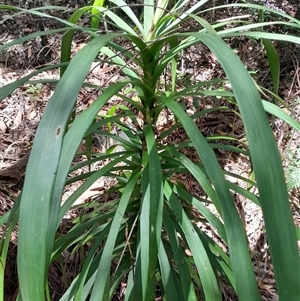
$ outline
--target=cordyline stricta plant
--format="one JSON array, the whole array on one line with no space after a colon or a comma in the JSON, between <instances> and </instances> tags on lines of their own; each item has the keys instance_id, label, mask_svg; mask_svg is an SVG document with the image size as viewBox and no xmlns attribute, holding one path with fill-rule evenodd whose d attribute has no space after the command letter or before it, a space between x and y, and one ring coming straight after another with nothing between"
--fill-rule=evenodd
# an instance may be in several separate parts
<instances>
[{"instance_id":1,"label":"cordyline stricta plant","mask_svg":"<svg viewBox=\"0 0 300 301\"><path fill-rule=\"evenodd\" d=\"M18 256L19 300L28 301L51 300L48 281L49 268L52 262L60 259L64 251L80 252L80 268L60 300L112 300L122 283L127 285L122 293L124 300L155 300L157 292L164 300L222 300L221 280L231 286L240 301L255 301L261 299L251 260L245 229L234 203L233 193L238 193L260 206L263 213L271 258L274 267L276 286L280 300L299 301L300 289L299 258L296 232L292 217L280 156L268 120L266 111L281 118L299 130L299 124L273 104L261 99L257 86L238 57L225 42L225 37L246 35L265 40L284 39L281 35L262 32L263 24L245 24L235 21L234 26L226 30L226 22L210 24L202 18L201 9L205 3L207 9L223 9L209 6L210 1L156 1L148 0L134 5L121 0L95 1L93 5L77 9L67 21L54 17L65 26L56 30L34 34L1 46L2 49L42 34L63 32L60 64L47 66L43 69L60 68L61 76L38 127L27 167L23 191L14 208L2 221L7 223L7 234L19 220ZM198 99L228 97L234 101L244 126L246 142L238 147L223 142L235 138L226 136L214 141L204 136L195 122L196 118L219 111L232 109L224 106L200 109L193 115L188 115L179 103L187 97ZM203 44L213 53L225 72L226 79L217 79L213 82L198 81L187 86L178 85L178 61L189 47L199 43ZM119 82L99 87L89 85L90 89L98 89L93 103L86 110L75 114L76 100L94 61L103 62L113 66L123 74ZM251 160L254 177L250 180L234 174L258 189L255 194L227 180L226 173L219 164L214 149L226 149L243 154ZM106 192L113 195L113 199L102 196L88 204L76 205L84 210L66 233L57 235L58 227L77 199L101 177L113 178L115 184ZM189 173L204 191L204 198L191 194L179 180L174 180L173 176L181 173ZM91 142L96 134L113 139L120 147L113 147L103 153L92 153ZM91 35L85 46L73 56L70 51L73 35L77 30ZM183 129L188 140L179 144L161 142L179 128ZM199 221L210 226L229 251L225 252L199 225ZM9 9L53 18L44 8L27 10L1 5L1 9ZM172 125L165 129L158 128L158 121L163 111L173 116ZM32 74L2 88L4 97L31 78ZM72 163L80 144L84 139L86 144L86 158L79 163ZM97 117L98 112L116 96L120 100L106 116ZM78 181L82 184L62 203L64 187ZM91 15L91 26L87 29L77 25L78 20L87 14ZM192 148L200 159L194 162L181 151L187 147ZM283 25L296 27L300 25L294 18L289 17ZM184 30L188 20L193 22L193 32ZM284 40L299 43L299 38L285 35ZM95 162L107 162L96 170L91 168ZM111 131L112 126L124 134L119 136ZM273 79L276 80L276 70L273 66ZM219 86L227 82L227 90ZM252 9L264 9L255 4ZM168 73L168 83L162 85ZM216 209L210 211L208 203ZM273 46L268 44L269 54ZM87 172L76 173L80 169ZM105 27L108 31L98 30Z\"/></svg>"}]
</instances>

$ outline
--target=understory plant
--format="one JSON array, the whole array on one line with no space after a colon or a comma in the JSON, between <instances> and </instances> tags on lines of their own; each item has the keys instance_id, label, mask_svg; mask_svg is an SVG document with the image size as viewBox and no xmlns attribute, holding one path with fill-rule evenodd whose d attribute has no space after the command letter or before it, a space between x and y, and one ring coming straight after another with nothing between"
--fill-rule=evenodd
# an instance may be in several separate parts
<instances>
[{"instance_id":1,"label":"understory plant","mask_svg":"<svg viewBox=\"0 0 300 301\"><path fill-rule=\"evenodd\" d=\"M289 190L296 188L299 188L300 184L300 174L299 170L300 170L299 166L300 158L300 154L299 150L297 150L294 156L291 154L289 154L288 159L288 161L287 159L289 165L286 172L287 184L288 191Z\"/></svg>"},{"instance_id":2,"label":"understory plant","mask_svg":"<svg viewBox=\"0 0 300 301\"><path fill-rule=\"evenodd\" d=\"M299 43L296 37L279 35L258 31L264 24L241 24L226 30L227 21L210 25L199 13L201 6L209 1L199 1L187 8L188 1L145 0L135 16L134 7L121 0L112 0L107 3L109 10L102 1L75 11L68 21L60 20L67 27L39 34L63 32L60 64L46 68L60 68L61 77L47 106L37 130L27 168L23 191L12 211L1 219L2 224L6 222L8 235L12 229L19 220L18 254L19 300L41 301L51 299L47 275L52 262L61 262L66 251L80 254L80 270L59 300L112 300L121 283L126 283L125 300L155 300L157 289L164 300L222 300L221 279L232 287L240 301L255 301L261 299L251 260L246 233L234 202L233 193L239 194L261 206L275 275L276 286L280 300L297 301L300 295L300 266L295 226L292 218L280 155L267 118L266 111L281 118L299 130L299 124L276 106L261 99L258 88L241 61L223 39L230 36L247 35L255 38L280 39ZM244 126L247 143L242 148L221 142L238 139L224 136L205 137L196 123L197 118L219 111L232 110L223 106L200 109L191 116L179 104L188 97L197 99L226 97L233 99ZM178 58L188 47L202 43L213 53L225 72L226 79L207 82L197 82L189 86L178 85ZM234 174L229 176L242 179L258 190L255 194L229 181L217 158L215 150L223 149L249 156L256 180L250 180ZM75 220L69 230L62 234L56 231L78 198L101 177L111 178L114 184L102 195L85 204L75 205L81 213ZM111 65L121 73L123 79L107 86L95 87L85 81L94 61ZM83 86L98 90L98 95L90 106L80 113L75 113L77 95ZM123 147L113 147L103 153L93 153L91 142L95 135L107 136ZM75 29L89 33L91 39L72 58L71 45ZM189 173L203 190L203 197L193 195L175 175ZM199 222L210 226L228 249L227 253L199 226ZM30 79L32 74L2 88L3 98ZM73 160L83 139L86 145L85 160L75 164ZM179 143L172 143L167 139L180 128L188 139ZM90 29L75 25L81 16L92 12ZM77 182L82 184L62 202L65 187ZM118 101L106 116L96 117L99 111L110 104L113 98ZM199 30L191 32L183 30L187 20L197 24ZM193 149L199 158L195 162L186 155L185 148ZM173 116L169 123L161 128L160 121L163 114ZM19 11L50 17L41 9ZM112 30L103 34L97 27L104 22ZM290 17L285 26L300 26ZM124 132L124 136L112 134L112 127ZM5 261L6 240L2 249L2 261ZM102 165L100 169L92 169L95 163ZM19 43L36 35L12 42ZM224 90L225 81L232 88ZM7 6L0 6L4 9L17 9Z\"/></svg>"}]
</instances>

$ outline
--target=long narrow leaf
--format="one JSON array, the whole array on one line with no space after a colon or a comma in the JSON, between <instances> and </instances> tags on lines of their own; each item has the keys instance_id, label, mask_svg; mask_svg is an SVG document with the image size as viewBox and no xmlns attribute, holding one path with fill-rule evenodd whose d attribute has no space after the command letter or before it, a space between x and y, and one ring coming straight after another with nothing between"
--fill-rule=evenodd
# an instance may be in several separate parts
<instances>
[{"instance_id":1,"label":"long narrow leaf","mask_svg":"<svg viewBox=\"0 0 300 301\"><path fill-rule=\"evenodd\" d=\"M144 29L141 23L137 17L133 12L131 8L125 1L121 0L111 0L109 1L115 4L122 9L125 14L126 12L126 14L135 25L142 35L143 37L145 33L144 30Z\"/></svg>"},{"instance_id":2,"label":"long narrow leaf","mask_svg":"<svg viewBox=\"0 0 300 301\"><path fill-rule=\"evenodd\" d=\"M45 111L36 134L34 145L32 149L27 168L20 210L19 242L18 249L18 273L20 281L20 289L23 300L37 301L44 300L44 290L47 271L46 270L51 251L47 239L48 225L52 193L56 175L58 163L62 145L63 137L70 114L74 106L78 92L89 70L91 64L98 53L101 47L114 37L114 35L108 35L92 40L90 44L77 53L74 59L68 68L64 77L59 83L56 90ZM45 143L45 136L47 139Z\"/></svg>"},{"instance_id":3,"label":"long narrow leaf","mask_svg":"<svg viewBox=\"0 0 300 301\"><path fill-rule=\"evenodd\" d=\"M266 111L271 114L279 118L288 124L295 129L300 132L300 123L287 114L287 113L277 106L276 105L266 101L263 101L263 106Z\"/></svg>"},{"instance_id":4,"label":"long narrow leaf","mask_svg":"<svg viewBox=\"0 0 300 301\"><path fill-rule=\"evenodd\" d=\"M207 301L217 301L222 299L215 273L212 267L202 243L198 235L195 231L191 222L184 211L180 204L180 201L178 200L168 182L165 181L164 186L164 192L166 197L168 201L168 205L174 212L184 233L186 239L193 256L202 284L205 295Z\"/></svg>"},{"instance_id":5,"label":"long narrow leaf","mask_svg":"<svg viewBox=\"0 0 300 301\"><path fill-rule=\"evenodd\" d=\"M51 214L49 218L48 242L52 241L54 237L57 225L60 223L59 216L58 211L59 213L61 198L66 178L69 171L69 167L74 157L75 153L79 146L79 145L83 138L85 133L92 122L94 118L97 113L106 102L109 99L123 87L127 83L126 82L122 83L118 83L105 90L94 102L90 107L78 116L75 119L69 131L65 134L57 170L57 174L53 191L51 205Z\"/></svg>"},{"instance_id":6,"label":"long narrow leaf","mask_svg":"<svg viewBox=\"0 0 300 301\"><path fill-rule=\"evenodd\" d=\"M105 300L109 300L110 278L109 279L113 250L114 252L115 243L119 230L121 224L124 217L125 211L130 200L130 197L134 188L134 187L140 176L139 171L135 171L132 175L122 195L118 208L114 217L112 223L101 258L98 269L95 281L90 299L92 301Z\"/></svg>"},{"instance_id":7,"label":"long narrow leaf","mask_svg":"<svg viewBox=\"0 0 300 301\"><path fill-rule=\"evenodd\" d=\"M270 245L270 250L275 272L275 276L279 297L283 300L298 300L300 295L300 263L293 220L289 204L287 192L281 160L273 134L270 127L257 90L250 76L242 63L228 46L222 41L213 36L207 35L203 38L204 43L214 52L224 69L230 81L240 109L251 151L251 157L254 170L260 195L260 201L263 212L267 234ZM201 38L199 33L194 36ZM232 65L236 66L233 71ZM224 215L225 226L226 228L226 221Z\"/></svg>"},{"instance_id":8,"label":"long narrow leaf","mask_svg":"<svg viewBox=\"0 0 300 301\"><path fill-rule=\"evenodd\" d=\"M4 86L0 88L0 101L1 101L10 94L22 85L28 82L30 78L45 71L55 69L63 66L67 66L67 63L62 63L64 64L58 64L45 67L33 72L26 76L11 83Z\"/></svg>"},{"instance_id":9,"label":"long narrow leaf","mask_svg":"<svg viewBox=\"0 0 300 301\"><path fill-rule=\"evenodd\" d=\"M176 229L173 224L168 212L164 209L164 224L167 230L172 250L176 263L178 269L178 273L181 280L182 287L182 291L184 298L183 300L192 301L196 301L197 299L194 287L192 281L191 274L189 273L188 264L179 242L177 232L176 234Z\"/></svg>"},{"instance_id":10,"label":"long narrow leaf","mask_svg":"<svg viewBox=\"0 0 300 301\"><path fill-rule=\"evenodd\" d=\"M279 85L280 69L280 65L279 56L277 51L271 40L266 39L262 39L266 52L269 64L272 79L273 85L273 93L277 95L278 93Z\"/></svg>"},{"instance_id":11,"label":"long narrow leaf","mask_svg":"<svg viewBox=\"0 0 300 301\"><path fill-rule=\"evenodd\" d=\"M155 284L155 275L160 239L161 235L163 202L162 183L162 175L160 163L153 131L150 125L146 125L144 129L145 136L147 147L147 152L144 152L143 160L144 168L144 174L142 178L142 187L144 194L142 204L140 223L141 239L141 253L143 257L141 263L143 298L142 300L154 300Z\"/></svg>"},{"instance_id":12,"label":"long narrow leaf","mask_svg":"<svg viewBox=\"0 0 300 301\"><path fill-rule=\"evenodd\" d=\"M209 211L209 209L198 200L192 196L186 191L180 187L176 187L176 191L178 191L179 195L186 201L187 201L197 208L199 211L208 222L211 226L215 228L222 239L223 239L226 244L227 242L227 238L224 226L220 220L214 215Z\"/></svg>"},{"instance_id":13,"label":"long narrow leaf","mask_svg":"<svg viewBox=\"0 0 300 301\"><path fill-rule=\"evenodd\" d=\"M172 301L171 300L175 301L178 300L178 301L183 300L183 295L181 290L177 287L175 283L176 275L174 275L173 267L169 261L163 242L161 241L159 249L158 258L159 261L161 278L163 286L164 295L164 299ZM178 290L179 293L177 293L177 288Z\"/></svg>"},{"instance_id":14,"label":"long narrow leaf","mask_svg":"<svg viewBox=\"0 0 300 301\"><path fill-rule=\"evenodd\" d=\"M170 99L166 98L163 101L181 122L185 130L195 147L204 167L214 186L220 201L220 206L222 210L222 216L227 234L228 242L231 253L231 258L234 272L236 277L237 289L240 300L245 301L250 300L260 300L260 298L252 268L245 232L241 221L236 210L233 200L226 183L221 169L218 163L214 153L192 120L186 114L178 103ZM216 39L215 44L220 38L211 35L205 35ZM239 268L243 265L243 269Z\"/></svg>"},{"instance_id":15,"label":"long narrow leaf","mask_svg":"<svg viewBox=\"0 0 300 301\"><path fill-rule=\"evenodd\" d=\"M155 9L154 11L155 0L144 0L144 9L143 24L145 35L143 38L145 42L149 41L152 37L152 35L154 28L153 29L154 24L152 23L153 21Z\"/></svg>"}]
</instances>

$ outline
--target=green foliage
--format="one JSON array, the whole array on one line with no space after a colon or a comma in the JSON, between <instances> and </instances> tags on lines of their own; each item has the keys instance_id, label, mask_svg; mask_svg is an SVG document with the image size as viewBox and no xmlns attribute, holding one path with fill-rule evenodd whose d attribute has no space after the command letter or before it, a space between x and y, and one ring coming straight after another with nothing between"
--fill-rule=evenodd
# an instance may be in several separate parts
<instances>
[{"instance_id":1,"label":"green foliage","mask_svg":"<svg viewBox=\"0 0 300 301\"><path fill-rule=\"evenodd\" d=\"M29 85L29 87L25 90L25 94L30 95L33 100L37 101L39 99L43 89L42 83L41 85L40 83L36 85Z\"/></svg>"},{"instance_id":2,"label":"green foliage","mask_svg":"<svg viewBox=\"0 0 300 301\"><path fill-rule=\"evenodd\" d=\"M299 188L300 186L300 154L299 149L296 153L296 156L293 160L291 157L291 166L289 166L288 171L288 176L287 174L288 182L288 190L295 188Z\"/></svg>"},{"instance_id":3,"label":"green foliage","mask_svg":"<svg viewBox=\"0 0 300 301\"><path fill-rule=\"evenodd\" d=\"M292 153L291 155L290 153L288 157L288 162L289 164L286 172L287 184L288 190L289 190L300 187L300 152L298 149L293 157Z\"/></svg>"},{"instance_id":4,"label":"green foliage","mask_svg":"<svg viewBox=\"0 0 300 301\"><path fill-rule=\"evenodd\" d=\"M280 156L266 115L266 111L282 118L299 130L299 124L276 106L261 100L257 87L239 59L221 38L244 35L260 39L280 39L299 43L299 38L268 33L256 30L269 24L245 24L236 22L235 26L227 30L224 22L211 24L194 14L207 1L201 0L188 9L186 0L176 1L173 6L166 0L145 0L141 19L123 0L112 0L107 3L119 7L135 26L134 29L112 10L96 5L81 8L74 12L68 21L60 20L65 25L62 43L61 63L51 68L61 68L61 77L39 125L29 160L20 205L18 201L10 215L10 221L3 219L8 225L15 225L15 215L19 208L18 272L20 287L19 300L51 300L47 278L50 264L59 258L64 250L72 248L74 253L89 244L89 251L81 257L81 270L60 300L111 300L122 280L127 282L125 300L154 300L157 284L165 300L222 300L219 275L228 282L242 301L261 300L251 262L245 230L234 203L231 191L236 192L261 205L264 217L278 292L280 300L298 301L300 293L300 266L296 235L290 208ZM250 150L231 147L220 142L234 137L220 137L215 141L204 137L195 122L196 118L217 110L228 111L228 107L205 109L190 117L178 102L186 97L201 97L226 97L235 100L243 121ZM225 83L219 79L214 82L201 82L177 89L177 55L196 43L203 43L215 55L225 72L232 91L213 85ZM74 108L77 96L94 61L105 57L106 63L116 66L126 75L126 79L106 87L96 87L102 91L90 107L75 117ZM213 150L226 148L247 155L252 163L256 182L243 179L259 190L259 197L227 180ZM117 197L104 203L100 200L78 206L82 211L86 205L90 209L77 218L66 234L56 237L57 230L66 213L71 209L75 201L101 177L115 178L115 183L106 194L112 193ZM94 133L102 133L102 126L115 127L125 133L126 139L108 132L107 136L116 139L124 147L102 154L87 153L87 160L72 166L72 161L82 140L89 144ZM172 176L184 172L191 174L206 193L207 199L197 197L188 192L180 181L174 181ZM94 38L82 49L71 57L71 44L75 30L82 30ZM205 233L197 227L198 216L212 227L230 252L226 253ZM179 127L183 128L189 140L178 145L161 143L164 138L176 131ZM100 120L96 119L97 113L116 95L123 101L115 115L115 108ZM168 129L158 131L159 115L167 111L176 117L176 122ZM62 204L64 186L78 181L83 184ZM93 12L91 28L85 28L75 25L84 12ZM2 99L29 80L29 76L3 88ZM98 35L98 22L104 21L117 28L117 32ZM199 32L183 32L184 22L190 19L199 24ZM183 154L182 149L192 147L199 158L199 162L193 162ZM168 69L171 74L171 84L162 88L161 78ZM1 9L14 9L39 15L48 16L40 9L29 11L1 5ZM1 46L0 50L41 34L37 33ZM98 170L89 169L96 162L103 162L108 159L108 163ZM299 26L299 22L289 17L290 22L279 22L287 26ZM212 213L206 206L207 202L213 204L218 213ZM86 173L75 176L73 172L86 167ZM135 95L130 97L123 92L130 88ZM5 246L1 251L5 262ZM262 7L252 5L253 9Z\"/></svg>"}]
</instances>

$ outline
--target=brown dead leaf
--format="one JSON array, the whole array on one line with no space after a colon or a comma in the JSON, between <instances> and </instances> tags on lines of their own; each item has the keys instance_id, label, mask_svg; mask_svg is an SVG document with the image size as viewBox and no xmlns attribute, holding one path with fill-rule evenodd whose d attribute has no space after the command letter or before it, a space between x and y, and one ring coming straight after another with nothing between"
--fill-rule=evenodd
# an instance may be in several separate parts
<instances>
[{"instance_id":1,"label":"brown dead leaf","mask_svg":"<svg viewBox=\"0 0 300 301\"><path fill-rule=\"evenodd\" d=\"M7 127L4 121L2 120L0 120L0 129L4 134L6 132L7 128Z\"/></svg>"},{"instance_id":2,"label":"brown dead leaf","mask_svg":"<svg viewBox=\"0 0 300 301\"><path fill-rule=\"evenodd\" d=\"M192 256L192 254L190 250L189 249L185 249L185 254L190 257Z\"/></svg>"},{"instance_id":3,"label":"brown dead leaf","mask_svg":"<svg viewBox=\"0 0 300 301\"><path fill-rule=\"evenodd\" d=\"M101 191L104 189L104 181L100 182L97 181L92 185L75 201L74 205L82 204L90 198L96 195Z\"/></svg>"},{"instance_id":4,"label":"brown dead leaf","mask_svg":"<svg viewBox=\"0 0 300 301\"><path fill-rule=\"evenodd\" d=\"M274 286L272 285L268 285L261 282L258 283L260 289L264 290L265 291L271 295L274 293Z\"/></svg>"},{"instance_id":5,"label":"brown dead leaf","mask_svg":"<svg viewBox=\"0 0 300 301\"><path fill-rule=\"evenodd\" d=\"M32 56L32 48L30 45L28 49L28 53L27 56L29 60Z\"/></svg>"},{"instance_id":6,"label":"brown dead leaf","mask_svg":"<svg viewBox=\"0 0 300 301\"><path fill-rule=\"evenodd\" d=\"M22 114L21 110L19 110L15 118L14 123L14 124L16 127L17 128L19 127L22 121Z\"/></svg>"},{"instance_id":7,"label":"brown dead leaf","mask_svg":"<svg viewBox=\"0 0 300 301\"><path fill-rule=\"evenodd\" d=\"M29 115L29 120L33 120L37 115L36 111L32 111Z\"/></svg>"}]
</instances>

